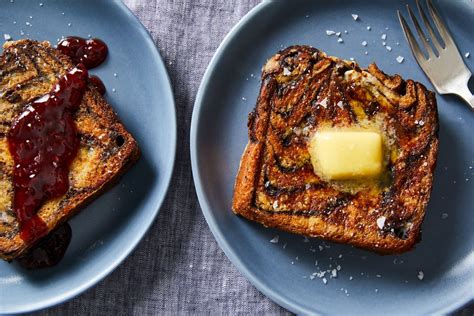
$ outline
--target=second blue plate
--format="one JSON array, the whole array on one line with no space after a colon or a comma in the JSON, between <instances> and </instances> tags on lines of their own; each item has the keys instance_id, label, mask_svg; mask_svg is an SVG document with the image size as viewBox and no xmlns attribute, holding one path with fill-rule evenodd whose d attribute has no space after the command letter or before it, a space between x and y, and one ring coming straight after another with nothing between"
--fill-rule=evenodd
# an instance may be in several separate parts
<instances>
[{"instance_id":1,"label":"second blue plate","mask_svg":"<svg viewBox=\"0 0 474 316\"><path fill-rule=\"evenodd\" d=\"M433 89L412 57L397 20L396 9L405 10L405 2L414 5L414 1L322 0L318 1L264 1L240 21L221 44L206 73L198 94L192 119L191 142L192 164L196 187L201 207L209 225L220 245L229 258L256 287L280 305L294 312L346 315L397 315L447 313L469 302L474 296L474 218L473 214L474 170L474 114L456 97L438 96L440 123L440 151L433 192L423 227L423 239L413 251L399 256L381 256L344 245L325 243L317 239L306 240L302 237L263 227L234 215L231 210L233 187L241 156L247 141L247 115L253 109L260 86L260 70L267 59L285 46L297 44L311 45L333 55L347 59L355 58L363 68L373 61L388 74L400 73L404 78L412 78ZM435 1L450 28L461 51L474 53L472 34L474 27L474 7L471 1L445 1ZM319 270L339 268L336 278L327 278L327 284L312 274ZM341 32L342 43L335 35L326 35L327 30ZM465 61L472 70L472 56ZM397 56L405 57L402 63L397 62ZM269 242L278 235L278 243Z\"/></svg>"}]
</instances>

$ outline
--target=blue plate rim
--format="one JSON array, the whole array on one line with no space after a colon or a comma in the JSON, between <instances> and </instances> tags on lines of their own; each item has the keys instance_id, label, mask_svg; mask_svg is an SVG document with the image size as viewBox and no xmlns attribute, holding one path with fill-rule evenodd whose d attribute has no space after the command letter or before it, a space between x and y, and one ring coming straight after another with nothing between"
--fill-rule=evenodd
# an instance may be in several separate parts
<instances>
[{"instance_id":1,"label":"blue plate rim","mask_svg":"<svg viewBox=\"0 0 474 316\"><path fill-rule=\"evenodd\" d=\"M172 145L171 160L171 166L167 172L162 175L165 189L163 195L158 199L154 208L155 210L150 219L140 234L134 236L134 238L120 255L103 270L99 273L85 282L81 286L64 293L59 294L46 301L29 304L25 304L26 308L21 307L11 310L0 310L0 314L17 314L43 310L65 302L79 295L100 282L117 268L131 253L138 245L154 222L161 208L169 190L170 185L174 171L176 157L177 139L177 120L176 109L173 91L170 79L165 65L151 35L141 22L123 2L119 0L115 0L109 5L117 5L130 19L131 23L143 34L143 38L152 49L154 57L161 64L163 71L163 79L170 94L172 122L170 122L172 126L169 137Z\"/></svg>"},{"instance_id":2,"label":"blue plate rim","mask_svg":"<svg viewBox=\"0 0 474 316\"><path fill-rule=\"evenodd\" d=\"M204 191L205 184L202 182L199 168L197 143L198 139L198 128L203 106L203 100L210 83L210 79L220 58L224 55L226 47L241 32L245 25L262 11L276 0L263 0L253 8L245 15L239 21L228 33L218 47L209 64L205 72L197 93L192 114L190 136L190 147L192 171L196 192L201 208L202 212L209 227L218 244L232 263L246 278L253 285L266 296L279 305L294 313L307 315L316 313L321 314L322 310L311 310L299 305L285 297L278 294L265 284L259 280L258 276L251 272L246 265L242 262L237 254L229 244L225 238L225 234L219 226L212 213L208 197ZM438 311L439 314L449 314L461 308L470 302L474 302L474 292L471 297L461 298L444 307L444 309Z\"/></svg>"}]
</instances>

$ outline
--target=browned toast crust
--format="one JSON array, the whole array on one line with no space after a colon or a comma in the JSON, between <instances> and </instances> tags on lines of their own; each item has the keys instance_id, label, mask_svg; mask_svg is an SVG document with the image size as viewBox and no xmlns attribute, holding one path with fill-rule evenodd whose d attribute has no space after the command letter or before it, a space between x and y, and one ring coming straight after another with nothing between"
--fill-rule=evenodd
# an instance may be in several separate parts
<instances>
[{"instance_id":1,"label":"browned toast crust","mask_svg":"<svg viewBox=\"0 0 474 316\"><path fill-rule=\"evenodd\" d=\"M400 253L409 250L420 240L422 223L431 191L438 150L438 119L435 95L420 83L384 74L373 64L363 70L355 63L328 56L314 48L306 46L292 46L281 51L268 60L262 71L262 84L255 109L249 116L249 141L243 154L235 185L232 209L235 213L269 227L275 227L286 231L348 244L386 254ZM334 126L339 127L378 123L386 138L388 155L387 178L383 183L354 192L341 191L338 187L319 178L313 171L307 147L307 139L321 126Z\"/></svg>"},{"instance_id":2,"label":"browned toast crust","mask_svg":"<svg viewBox=\"0 0 474 316\"><path fill-rule=\"evenodd\" d=\"M74 117L80 138L80 147L77 155L72 164L69 176L70 188L64 196L48 201L40 208L38 215L46 223L49 232L67 220L104 190L112 185L141 155L137 143L120 121L112 108L93 86L89 86L85 93L79 109ZM73 66L69 58L50 47L49 42L38 42L30 40L21 40L6 43L0 61L0 188L2 195L0 199L0 258L11 260L18 256L31 246L26 244L19 236L19 225L12 207L13 189L12 179L13 161L8 149L6 137L13 119L21 112L26 104L50 91L57 79Z\"/></svg>"}]
</instances>

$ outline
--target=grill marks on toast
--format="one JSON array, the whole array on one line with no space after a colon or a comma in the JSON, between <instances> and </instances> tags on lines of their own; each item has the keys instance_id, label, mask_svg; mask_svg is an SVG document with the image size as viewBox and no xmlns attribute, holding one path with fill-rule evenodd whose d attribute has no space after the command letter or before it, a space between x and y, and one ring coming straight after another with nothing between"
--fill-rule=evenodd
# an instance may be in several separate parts
<instances>
[{"instance_id":1,"label":"grill marks on toast","mask_svg":"<svg viewBox=\"0 0 474 316\"><path fill-rule=\"evenodd\" d=\"M78 110L75 115L75 119L80 145L78 153L71 166L69 177L69 190L63 197L47 201L40 209L38 214L45 223L50 231L65 221L104 190L114 184L118 179L139 157L139 150L135 140L125 129L111 108L93 86L89 85ZM13 190L12 180L13 162L8 150L6 137L12 122L29 102L48 93L60 76L73 66L68 57L51 48L49 43L25 40L9 42L4 46L4 51L0 58L0 190L2 194L0 198L0 258L11 260L25 251L31 245L26 245L19 236L19 226L12 208Z\"/></svg>"},{"instance_id":2,"label":"grill marks on toast","mask_svg":"<svg viewBox=\"0 0 474 316\"><path fill-rule=\"evenodd\" d=\"M375 64L363 70L354 62L347 62L334 57L329 57L316 49L306 46L293 46L279 52L265 64L262 74L262 84L255 109L249 116L249 142L242 158L234 192L233 210L238 214L266 225L289 231L346 243L384 253L399 253L410 249L419 240L422 221L431 190L438 146L438 122L435 96L421 84L410 80L404 81L399 75L389 76L380 71ZM380 182L351 193L321 179L314 173L307 147L307 141L315 130L322 127L366 126L375 123L384 135L387 175ZM386 218L383 228L377 227L377 219L382 216Z\"/></svg>"}]
</instances>

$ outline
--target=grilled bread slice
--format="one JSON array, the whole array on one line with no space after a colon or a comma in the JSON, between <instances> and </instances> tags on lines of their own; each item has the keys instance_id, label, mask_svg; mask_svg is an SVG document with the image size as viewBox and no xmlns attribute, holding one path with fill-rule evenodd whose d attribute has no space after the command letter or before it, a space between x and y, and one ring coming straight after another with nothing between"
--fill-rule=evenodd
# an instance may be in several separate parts
<instances>
[{"instance_id":1,"label":"grilled bread slice","mask_svg":"<svg viewBox=\"0 0 474 316\"><path fill-rule=\"evenodd\" d=\"M435 95L420 83L384 74L373 64L363 70L355 63L328 56L314 48L306 46L292 46L281 51L268 60L263 68L261 89L254 111L250 113L248 123L249 141L242 156L234 190L233 209L235 213L269 227L275 227L286 231L348 244L386 254L402 253L410 249L420 240L422 223L431 191L438 150L438 119ZM383 140L384 174L376 181L334 181L318 176L312 166L308 145L311 135L322 128L356 127L371 126L380 131Z\"/></svg>"},{"instance_id":2,"label":"grilled bread slice","mask_svg":"<svg viewBox=\"0 0 474 316\"><path fill-rule=\"evenodd\" d=\"M39 210L38 214L50 231L66 221L82 207L110 185L132 165L139 158L139 151L136 141L119 120L112 108L93 86L89 85L84 95L79 109L74 116L80 139L80 147L69 171L69 190L64 196L47 201ZM30 246L19 237L19 224L12 208L13 192L12 174L13 170L13 161L9 151L6 136L14 119L20 114L28 103L50 91L59 76L63 75L74 66L69 58L52 48L48 42L40 42L29 40L21 40L13 42L7 42L4 46L4 51L0 58L0 228L0 258L11 260L25 252Z\"/></svg>"}]
</instances>

